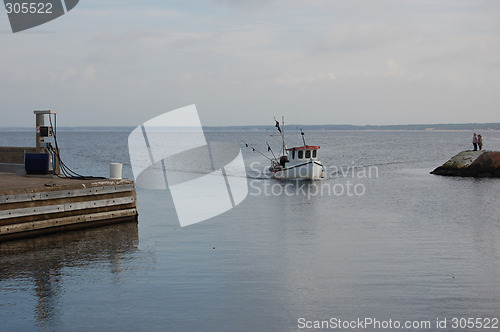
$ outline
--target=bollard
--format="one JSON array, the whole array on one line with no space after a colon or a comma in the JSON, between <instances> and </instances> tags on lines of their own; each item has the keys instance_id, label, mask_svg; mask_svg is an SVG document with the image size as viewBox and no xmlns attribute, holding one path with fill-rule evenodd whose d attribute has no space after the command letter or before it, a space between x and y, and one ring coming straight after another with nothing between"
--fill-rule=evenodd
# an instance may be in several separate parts
<instances>
[{"instance_id":1,"label":"bollard","mask_svg":"<svg viewBox=\"0 0 500 332\"><path fill-rule=\"evenodd\" d=\"M109 164L110 168L110 179L122 179L122 164L120 163L111 163Z\"/></svg>"}]
</instances>

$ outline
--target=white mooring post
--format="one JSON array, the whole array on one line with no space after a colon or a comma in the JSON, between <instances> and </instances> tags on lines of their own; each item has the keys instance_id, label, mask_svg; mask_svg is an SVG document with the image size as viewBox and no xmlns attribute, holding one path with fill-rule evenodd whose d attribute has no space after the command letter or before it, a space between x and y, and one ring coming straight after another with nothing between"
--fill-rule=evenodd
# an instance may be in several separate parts
<instances>
[{"instance_id":1,"label":"white mooring post","mask_svg":"<svg viewBox=\"0 0 500 332\"><path fill-rule=\"evenodd\" d=\"M110 179L122 179L122 164L120 163L111 163L109 164L110 170Z\"/></svg>"}]
</instances>

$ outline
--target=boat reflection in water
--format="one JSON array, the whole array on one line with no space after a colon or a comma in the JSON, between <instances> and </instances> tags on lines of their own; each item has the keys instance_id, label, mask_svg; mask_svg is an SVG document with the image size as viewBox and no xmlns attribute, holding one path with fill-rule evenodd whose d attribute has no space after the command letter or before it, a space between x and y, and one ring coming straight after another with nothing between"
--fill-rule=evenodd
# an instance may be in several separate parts
<instances>
[{"instance_id":1,"label":"boat reflection in water","mask_svg":"<svg viewBox=\"0 0 500 332\"><path fill-rule=\"evenodd\" d=\"M123 261L134 257L133 253L138 251L138 227L137 222L127 222L101 227L54 234L35 238L11 241L0 243L0 282L8 284L9 280L24 280L23 285L29 287L33 287L37 302L33 311L38 324L43 327L53 327L61 314L61 298L63 292L70 291L63 286L64 270L70 268L86 268L93 264L102 263L110 268L110 273L119 276L122 271Z\"/></svg>"}]
</instances>

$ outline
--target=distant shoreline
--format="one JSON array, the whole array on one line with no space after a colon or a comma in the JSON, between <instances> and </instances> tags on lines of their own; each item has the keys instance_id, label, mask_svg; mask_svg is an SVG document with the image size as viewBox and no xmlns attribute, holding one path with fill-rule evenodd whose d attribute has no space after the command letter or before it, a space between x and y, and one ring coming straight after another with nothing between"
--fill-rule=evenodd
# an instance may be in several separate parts
<instances>
[{"instance_id":1,"label":"distant shoreline","mask_svg":"<svg viewBox=\"0 0 500 332\"><path fill-rule=\"evenodd\" d=\"M500 123L467 123L465 124L418 124L396 125L330 125L304 125L290 124L285 126L285 130L291 130L299 128L303 130L334 130L357 131L456 131L479 130L500 130ZM68 131L117 130L133 130L136 126L60 126L58 130ZM272 125L250 125L246 126L202 126L206 130L268 130L275 127ZM32 131L33 127L0 127L0 131Z\"/></svg>"}]
</instances>

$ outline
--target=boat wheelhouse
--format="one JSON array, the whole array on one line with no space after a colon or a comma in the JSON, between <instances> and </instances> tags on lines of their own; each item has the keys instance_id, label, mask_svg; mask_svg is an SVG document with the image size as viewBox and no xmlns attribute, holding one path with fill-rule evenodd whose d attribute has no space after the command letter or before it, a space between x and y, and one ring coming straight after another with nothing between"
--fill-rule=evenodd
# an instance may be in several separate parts
<instances>
[{"instance_id":1,"label":"boat wheelhouse","mask_svg":"<svg viewBox=\"0 0 500 332\"><path fill-rule=\"evenodd\" d=\"M317 160L318 150L321 148L318 146L312 146L307 145L303 146L290 148L288 150L290 154L291 152L291 160L297 160L299 161L304 159L308 160L310 159Z\"/></svg>"},{"instance_id":2,"label":"boat wheelhouse","mask_svg":"<svg viewBox=\"0 0 500 332\"><path fill-rule=\"evenodd\" d=\"M275 178L280 179L319 179L325 177L324 167L318 157L319 146L304 145L296 147L288 148L286 150L286 154L280 157L279 163L273 161L270 170Z\"/></svg>"}]
</instances>

